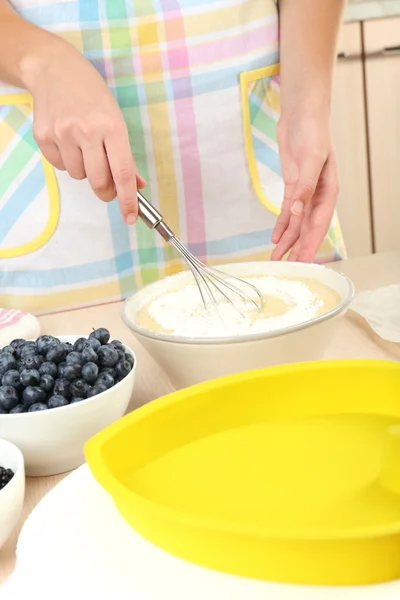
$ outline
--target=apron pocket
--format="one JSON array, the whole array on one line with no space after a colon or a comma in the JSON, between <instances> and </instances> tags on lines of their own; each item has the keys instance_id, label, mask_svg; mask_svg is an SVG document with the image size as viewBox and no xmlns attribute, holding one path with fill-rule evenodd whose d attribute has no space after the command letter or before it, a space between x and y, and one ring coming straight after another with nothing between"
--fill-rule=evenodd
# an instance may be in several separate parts
<instances>
[{"instance_id":1,"label":"apron pocket","mask_svg":"<svg viewBox=\"0 0 400 600\"><path fill-rule=\"evenodd\" d=\"M33 137L32 128L32 99L28 93L8 95L0 95L0 259L17 257L29 254L44 246L54 234L58 223L60 209L59 194L54 169L41 154Z\"/></svg>"},{"instance_id":2,"label":"apron pocket","mask_svg":"<svg viewBox=\"0 0 400 600\"><path fill-rule=\"evenodd\" d=\"M276 133L277 124L280 114L280 93L279 64L270 66L242 73L240 79L245 146L248 165L253 186L258 197L265 207L275 215L279 215L281 208L284 192L284 187Z\"/></svg>"}]
</instances>

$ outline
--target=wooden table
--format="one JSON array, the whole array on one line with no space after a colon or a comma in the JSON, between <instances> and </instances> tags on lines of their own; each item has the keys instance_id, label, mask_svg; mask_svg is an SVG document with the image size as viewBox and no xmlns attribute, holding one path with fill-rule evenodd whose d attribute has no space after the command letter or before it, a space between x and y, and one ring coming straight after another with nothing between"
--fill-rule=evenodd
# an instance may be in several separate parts
<instances>
[{"instance_id":1,"label":"wooden table","mask_svg":"<svg viewBox=\"0 0 400 600\"><path fill-rule=\"evenodd\" d=\"M93 327L105 326L110 329L113 337L120 339L136 351L138 359L137 381L134 394L130 405L130 411L171 391L167 378L135 339L120 319L121 303L112 304L45 316L40 319L43 332L55 335L70 334L87 335ZM375 288L395 283L400 284L400 251L395 253L376 255L336 263L333 267L348 275L354 282L357 290ZM379 345L362 329L348 318L339 320L334 339L328 348L324 358L396 358L388 349ZM27 478L25 503L23 512L18 528L0 552L0 585L5 581L14 568L16 543L20 528L28 515L45 494L55 486L65 475L59 475L43 478Z\"/></svg>"}]
</instances>

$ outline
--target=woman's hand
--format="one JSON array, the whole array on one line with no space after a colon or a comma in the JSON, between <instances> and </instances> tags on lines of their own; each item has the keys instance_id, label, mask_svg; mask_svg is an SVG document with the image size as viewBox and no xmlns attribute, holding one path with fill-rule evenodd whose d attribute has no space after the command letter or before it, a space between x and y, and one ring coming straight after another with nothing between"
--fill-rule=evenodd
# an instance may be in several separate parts
<instances>
[{"instance_id":1,"label":"woman's hand","mask_svg":"<svg viewBox=\"0 0 400 600\"><path fill-rule=\"evenodd\" d=\"M331 141L328 115L316 112L303 113L297 110L287 118L284 114L278 125L278 141L285 187L282 209L273 233L272 240L276 246L271 255L271 260L280 260L290 250L289 260L307 262L312 262L327 232L333 216L338 192L338 178L335 158Z\"/></svg>"},{"instance_id":2,"label":"woman's hand","mask_svg":"<svg viewBox=\"0 0 400 600\"><path fill-rule=\"evenodd\" d=\"M117 196L125 223L132 224L137 220L137 188L145 187L145 181L138 174L130 147L127 128L118 105L103 79L93 66L76 50L61 40L57 40L46 59L25 64L26 78L34 100L34 111L33 134L42 153L51 164L58 169L67 171L72 178L80 180L87 178L94 192L102 201L109 202Z\"/></svg>"}]
</instances>

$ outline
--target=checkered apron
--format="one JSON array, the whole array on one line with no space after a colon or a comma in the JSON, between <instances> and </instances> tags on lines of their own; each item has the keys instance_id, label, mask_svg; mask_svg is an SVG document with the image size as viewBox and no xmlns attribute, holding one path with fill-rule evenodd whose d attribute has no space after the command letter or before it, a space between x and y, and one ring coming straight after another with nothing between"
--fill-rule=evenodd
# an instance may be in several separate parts
<instances>
[{"instance_id":1,"label":"checkered apron","mask_svg":"<svg viewBox=\"0 0 400 600\"><path fill-rule=\"evenodd\" d=\"M145 194L163 214L168 224L197 257L212 264L236 261L268 259L272 248L271 236L283 196L283 183L276 139L276 125L279 114L279 59L278 14L275 0L50 0L15 0L11 2L24 18L64 38L82 52L103 76L119 104L129 130L132 151L140 173L150 182ZM141 223L132 228L124 225L117 203L102 204L94 195L86 181L77 181L51 167L40 153L32 135L32 98L24 91L0 83L0 306L26 309L37 313L113 301L126 297L141 286L182 269L182 264L172 249ZM339 225L335 219L317 257L320 262L342 258L344 252Z\"/></svg>"}]
</instances>

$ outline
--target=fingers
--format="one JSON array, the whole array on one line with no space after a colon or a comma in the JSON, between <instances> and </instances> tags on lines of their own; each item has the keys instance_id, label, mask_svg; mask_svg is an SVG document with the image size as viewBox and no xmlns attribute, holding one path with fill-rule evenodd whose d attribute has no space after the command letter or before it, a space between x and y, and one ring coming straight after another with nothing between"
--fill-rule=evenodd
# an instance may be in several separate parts
<instances>
[{"instance_id":1,"label":"fingers","mask_svg":"<svg viewBox=\"0 0 400 600\"><path fill-rule=\"evenodd\" d=\"M82 153L83 155L84 166L89 183L94 192L99 199L105 202L109 202L115 199L117 192L112 176L107 156L102 142L98 142L90 146L85 146Z\"/></svg>"},{"instance_id":2,"label":"fingers","mask_svg":"<svg viewBox=\"0 0 400 600\"><path fill-rule=\"evenodd\" d=\"M135 163L130 148L128 138L120 135L116 136L114 135L104 142L112 177L116 188L119 203L122 216L127 224L131 225L136 222L138 214L137 191L137 172ZM140 184L145 183L143 179Z\"/></svg>"},{"instance_id":3,"label":"fingers","mask_svg":"<svg viewBox=\"0 0 400 600\"><path fill-rule=\"evenodd\" d=\"M293 246L299 238L303 219L303 212L297 215L291 215L289 218L289 224L276 247L274 249L271 255L271 260L281 260L284 256Z\"/></svg>"},{"instance_id":4,"label":"fingers","mask_svg":"<svg viewBox=\"0 0 400 600\"><path fill-rule=\"evenodd\" d=\"M294 246L289 258L291 260L296 260L302 262L312 262L314 259L328 231L334 212L338 191L336 161L332 152L327 161L321 174L319 185L312 205L309 205L309 213L307 209L304 221L305 225L302 229L298 242Z\"/></svg>"},{"instance_id":5,"label":"fingers","mask_svg":"<svg viewBox=\"0 0 400 600\"><path fill-rule=\"evenodd\" d=\"M48 142L40 145L40 149L43 155L49 163L59 170L64 171L66 170L64 163L58 148L55 143Z\"/></svg>"},{"instance_id":6,"label":"fingers","mask_svg":"<svg viewBox=\"0 0 400 600\"><path fill-rule=\"evenodd\" d=\"M272 242L277 245L280 241L282 236L286 230L289 224L291 214L290 207L290 198L285 198L282 204L281 214L279 215L274 229L272 235Z\"/></svg>"},{"instance_id":7,"label":"fingers","mask_svg":"<svg viewBox=\"0 0 400 600\"><path fill-rule=\"evenodd\" d=\"M40 126L35 122L34 135L40 149L47 160L55 167L61 170L66 170L72 178L79 180L87 178L96 196L106 202L113 200L117 195L122 215L126 223L132 224L136 222L138 213L137 198L137 190L146 187L146 182L137 172L136 166L131 151L128 136L124 124L118 127L112 127L112 134L104 138L104 144L101 136L97 135L97 129L94 134L89 126L85 132L77 130L70 124L59 126L57 135L49 126Z\"/></svg>"},{"instance_id":8,"label":"fingers","mask_svg":"<svg viewBox=\"0 0 400 600\"><path fill-rule=\"evenodd\" d=\"M41 152L48 162L56 168L65 172L66 169L64 164L58 147L49 129L41 124L34 120L33 127L33 136Z\"/></svg>"},{"instance_id":9,"label":"fingers","mask_svg":"<svg viewBox=\"0 0 400 600\"><path fill-rule=\"evenodd\" d=\"M281 158L283 177L285 186L284 193L284 199L282 205L281 212L277 220L272 236L272 241L274 244L278 244L282 236L286 230L289 224L291 212L290 207L293 197L294 188L299 176L299 170L295 162L291 158L289 153L282 148L281 151Z\"/></svg>"},{"instance_id":10,"label":"fingers","mask_svg":"<svg viewBox=\"0 0 400 600\"><path fill-rule=\"evenodd\" d=\"M300 237L304 218L304 209L310 205L315 194L324 164L324 160L322 156L315 153L304 157L297 166L291 161L283 159L285 183L285 198L282 206L282 210L275 227L272 237L272 241L276 246L271 255L271 260L281 260L290 249L293 248ZM297 255L297 251L291 254L292 259Z\"/></svg>"},{"instance_id":11,"label":"fingers","mask_svg":"<svg viewBox=\"0 0 400 600\"><path fill-rule=\"evenodd\" d=\"M315 193L326 158L322 155L315 153L304 157L299 166L299 176L293 192L291 210L291 212L294 216L300 214L304 206L311 202Z\"/></svg>"},{"instance_id":12,"label":"fingers","mask_svg":"<svg viewBox=\"0 0 400 600\"><path fill-rule=\"evenodd\" d=\"M62 159L64 165L67 171L72 178L78 180L82 180L86 178L86 174L83 157L81 149L77 145L71 144L65 144L59 146L60 152Z\"/></svg>"}]
</instances>

